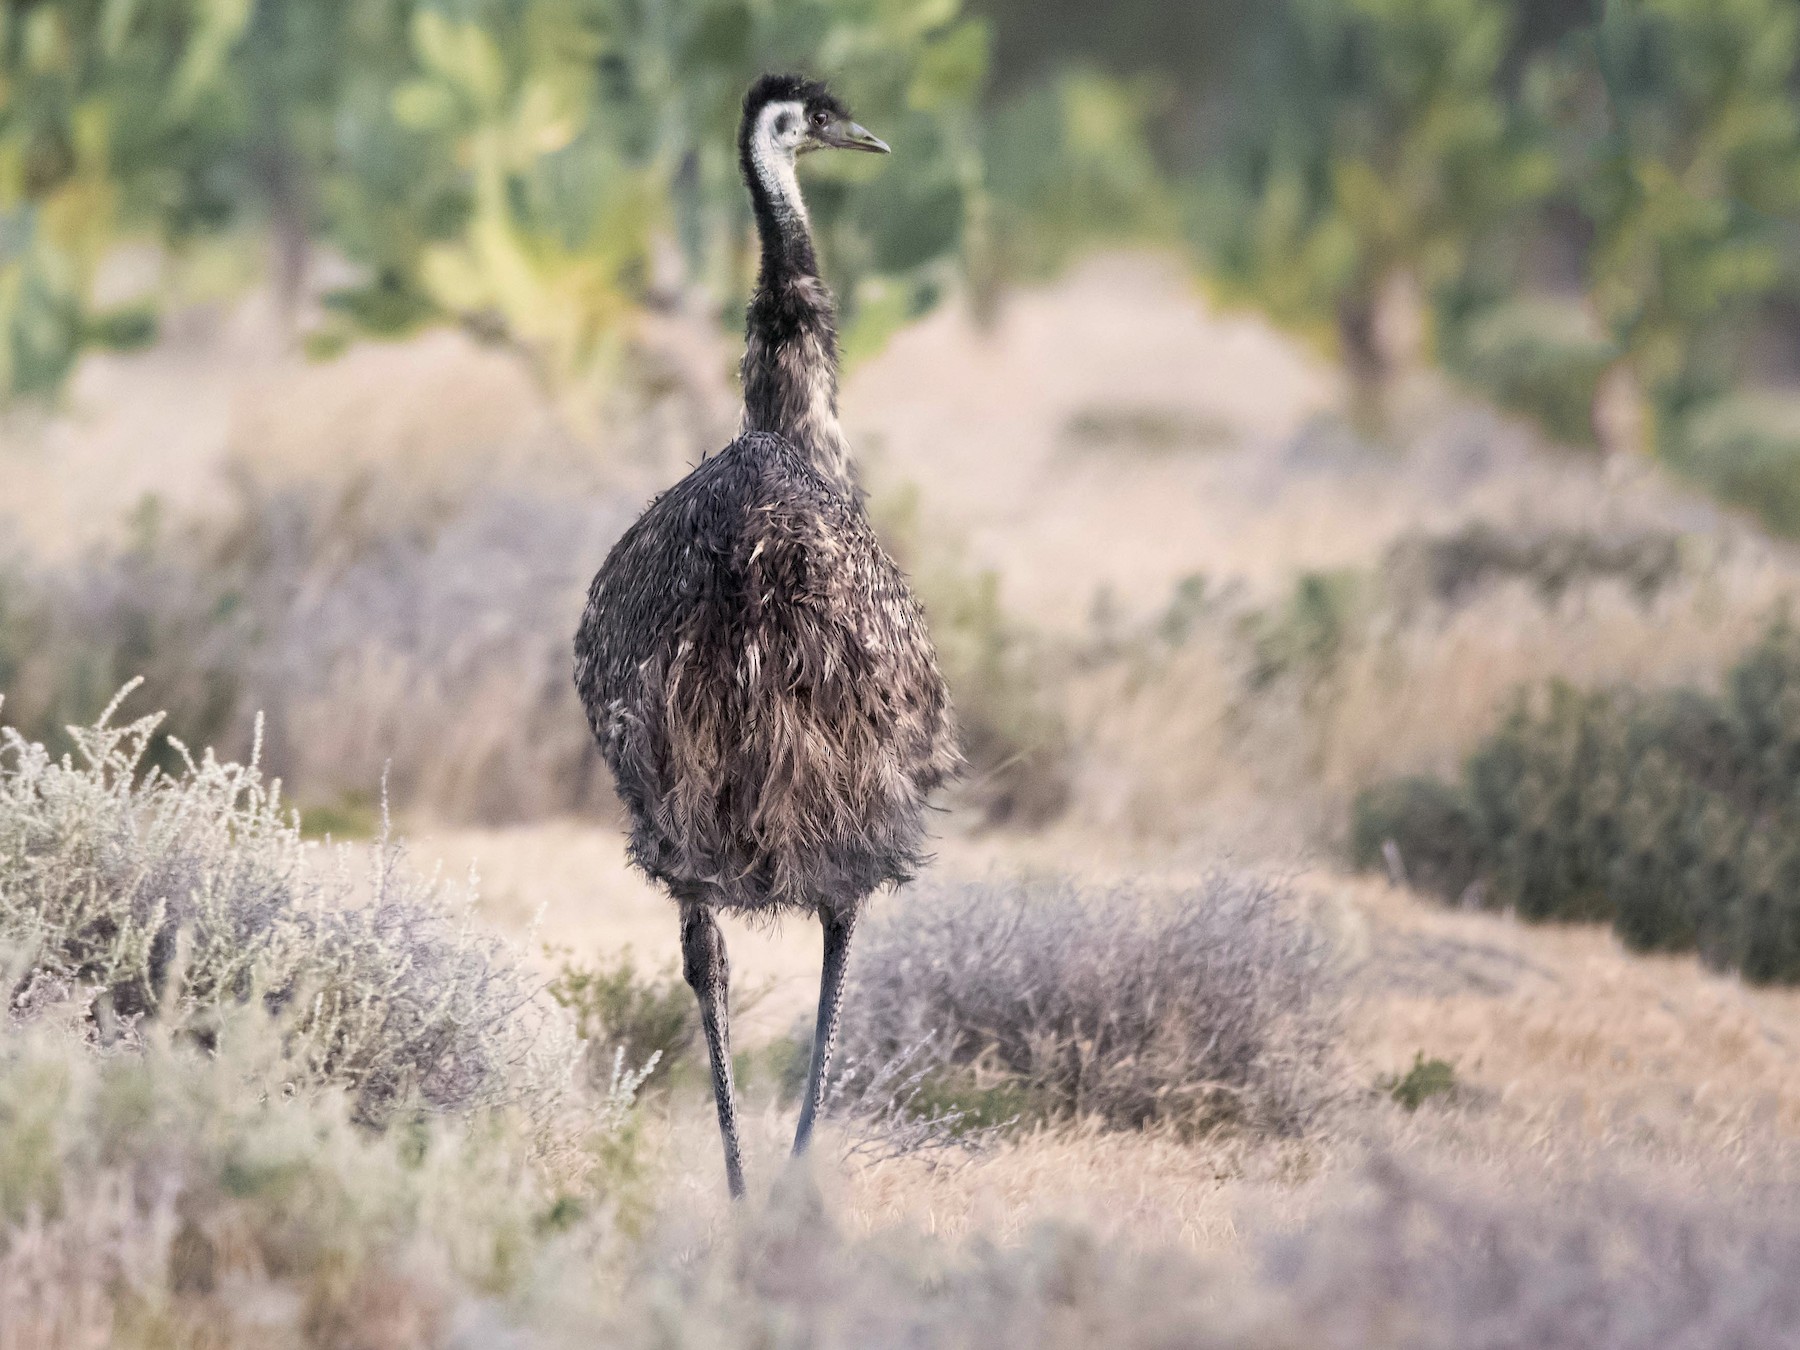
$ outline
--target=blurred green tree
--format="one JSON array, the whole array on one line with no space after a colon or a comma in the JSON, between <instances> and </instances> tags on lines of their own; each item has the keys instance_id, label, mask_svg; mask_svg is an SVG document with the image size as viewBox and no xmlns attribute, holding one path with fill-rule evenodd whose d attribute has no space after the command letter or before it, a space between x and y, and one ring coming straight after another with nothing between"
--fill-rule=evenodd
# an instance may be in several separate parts
<instances>
[{"instance_id":1,"label":"blurred green tree","mask_svg":"<svg viewBox=\"0 0 1800 1350\"><path fill-rule=\"evenodd\" d=\"M1593 38L1594 69L1604 82L1610 114L1608 132L1600 142L1587 203L1597 229L1590 276L1593 299L1662 415L1677 419L1729 385L1734 375L1732 338L1752 305L1772 289L1780 271L1779 222L1800 210L1800 109L1790 88L1800 69L1800 10L1785 0L1611 0Z\"/></svg>"},{"instance_id":2,"label":"blurred green tree","mask_svg":"<svg viewBox=\"0 0 1800 1350\"><path fill-rule=\"evenodd\" d=\"M148 311L96 315L88 301L100 263L120 241L156 225L173 234L202 226L216 214L217 179L207 147L229 115L228 54L243 35L249 13L248 0L43 0L0 8L0 393L49 393L61 384L83 345L130 343L149 335Z\"/></svg>"},{"instance_id":3,"label":"blurred green tree","mask_svg":"<svg viewBox=\"0 0 1800 1350\"><path fill-rule=\"evenodd\" d=\"M734 129L740 93L759 70L792 65L832 76L897 149L892 166L822 164L812 187L822 246L842 293L848 351L861 351L944 292L984 213L975 106L988 63L985 25L958 17L958 0L701 0L674 6L598 0L43 0L0 10L0 327L6 334L0 393L51 392L85 344L143 335L147 309L130 321L90 312L99 264L124 241L143 236L176 253L212 238L267 237L277 290L293 299L315 246L332 250L362 270L362 282L330 297L331 318L311 339L321 354L365 333L395 334L427 321L453 319L515 344L551 386L584 386L605 370L629 329L630 314L660 282L699 289L725 314L734 313L750 282L749 217L736 176ZM677 276L658 278L659 239L677 240Z\"/></svg>"},{"instance_id":4,"label":"blurred green tree","mask_svg":"<svg viewBox=\"0 0 1800 1350\"><path fill-rule=\"evenodd\" d=\"M1794 90L1800 71L1800 10L1783 0L1611 0L1600 22L1556 59L1566 126L1592 128L1567 139L1581 149L1571 169L1595 235L1587 264L1590 301L1620 355L1608 383L1644 442L1727 497L1754 507L1779 529L1800 529L1800 426L1784 428L1762 415L1763 402L1743 396L1745 338L1778 289L1800 202L1800 105Z\"/></svg>"},{"instance_id":5,"label":"blurred green tree","mask_svg":"<svg viewBox=\"0 0 1800 1350\"><path fill-rule=\"evenodd\" d=\"M1365 407L1378 406L1382 389L1412 344L1429 341L1429 301L1464 272L1474 251L1553 182L1554 162L1508 105L1500 80L1512 43L1513 8L1503 0L1293 0L1266 12L1267 29L1245 67L1237 126L1215 168L1201 177L1194 198L1194 232L1225 299L1251 302L1336 349Z\"/></svg>"},{"instance_id":6,"label":"blurred green tree","mask_svg":"<svg viewBox=\"0 0 1800 1350\"><path fill-rule=\"evenodd\" d=\"M994 236L987 295L1003 281L1046 278L1084 248L1107 243L1168 242L1177 236L1172 195L1151 148L1150 125L1164 101L1157 83L1146 79L1127 81L1077 68L1022 88L997 102L985 120L983 144Z\"/></svg>"}]
</instances>

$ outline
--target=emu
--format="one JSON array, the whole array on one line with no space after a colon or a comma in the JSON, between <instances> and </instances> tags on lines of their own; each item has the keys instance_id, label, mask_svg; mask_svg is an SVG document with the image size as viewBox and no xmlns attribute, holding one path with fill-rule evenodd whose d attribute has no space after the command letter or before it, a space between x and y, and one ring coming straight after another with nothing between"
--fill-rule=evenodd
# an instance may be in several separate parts
<instances>
[{"instance_id":1,"label":"emu","mask_svg":"<svg viewBox=\"0 0 1800 1350\"><path fill-rule=\"evenodd\" d=\"M795 172L798 156L824 148L887 153L822 83L779 74L758 79L744 100L738 153L762 248L758 284L747 311L742 433L655 500L612 549L593 582L575 643L577 692L631 822L628 857L679 903L683 973L699 1001L731 1196L742 1197L744 1182L729 1040L727 955L715 910L760 917L815 914L823 925L824 949L815 1034L793 1153L807 1149L824 1096L838 1029L850 941L863 901L880 886L905 882L922 862L927 796L961 768L951 706L919 603L872 530L837 412L837 348L833 297L820 277L808 217Z\"/></svg>"}]
</instances>

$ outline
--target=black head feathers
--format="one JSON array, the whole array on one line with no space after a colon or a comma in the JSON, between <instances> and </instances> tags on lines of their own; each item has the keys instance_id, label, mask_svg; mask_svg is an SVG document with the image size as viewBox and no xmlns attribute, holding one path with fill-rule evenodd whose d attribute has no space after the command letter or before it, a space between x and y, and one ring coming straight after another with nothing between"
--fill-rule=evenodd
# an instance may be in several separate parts
<instances>
[{"instance_id":1,"label":"black head feathers","mask_svg":"<svg viewBox=\"0 0 1800 1350\"><path fill-rule=\"evenodd\" d=\"M796 74L765 74L754 83L746 95L743 106L743 117L746 124L752 124L763 107L773 102L800 102L809 114L822 110L836 118L849 119L849 109L829 89L825 83Z\"/></svg>"}]
</instances>

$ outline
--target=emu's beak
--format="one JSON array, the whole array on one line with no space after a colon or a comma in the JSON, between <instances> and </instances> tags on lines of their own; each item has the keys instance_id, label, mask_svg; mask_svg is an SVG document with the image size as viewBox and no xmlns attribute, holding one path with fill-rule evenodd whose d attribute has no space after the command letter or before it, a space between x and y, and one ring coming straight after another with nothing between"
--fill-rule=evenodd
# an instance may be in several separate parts
<instances>
[{"instance_id":1,"label":"emu's beak","mask_svg":"<svg viewBox=\"0 0 1800 1350\"><path fill-rule=\"evenodd\" d=\"M850 149L874 153L890 154L890 146L855 122L836 122L827 132L825 138L828 144L836 148Z\"/></svg>"}]
</instances>

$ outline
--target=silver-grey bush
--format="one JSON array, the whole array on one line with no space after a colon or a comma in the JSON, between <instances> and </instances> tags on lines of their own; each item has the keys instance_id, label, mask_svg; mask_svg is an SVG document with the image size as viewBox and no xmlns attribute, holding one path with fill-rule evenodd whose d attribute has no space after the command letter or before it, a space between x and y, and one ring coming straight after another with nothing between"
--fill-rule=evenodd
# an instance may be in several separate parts
<instances>
[{"instance_id":1,"label":"silver-grey bush","mask_svg":"<svg viewBox=\"0 0 1800 1350\"><path fill-rule=\"evenodd\" d=\"M859 936L844 1030L846 1062L871 1070L925 1043L949 1077L1021 1087L1030 1105L1050 1116L1095 1116L1122 1128L1164 1121L1197 1127L1228 1119L1282 1131L1302 1130L1336 1095L1335 1055L1339 982L1329 951L1287 886L1223 871L1195 886L1164 893L1053 882L1007 881L916 888L885 905Z\"/></svg>"},{"instance_id":2,"label":"silver-grey bush","mask_svg":"<svg viewBox=\"0 0 1800 1350\"><path fill-rule=\"evenodd\" d=\"M222 762L209 753L172 774L142 767L158 723L154 717L114 727L105 716L94 727L74 730L79 756L60 759L10 729L0 730L0 951L12 953L5 996L14 1001L44 981L97 989L101 1008L122 1022L166 1012L203 1028L209 1009L260 997L298 1039L293 1052L321 1079L351 1085L369 1113L414 1090L435 1107L458 1109L550 1090L566 1048L562 1017L539 996L538 983L504 943L479 931L442 890L411 873L388 842L331 858L306 844L255 766Z\"/></svg>"}]
</instances>

